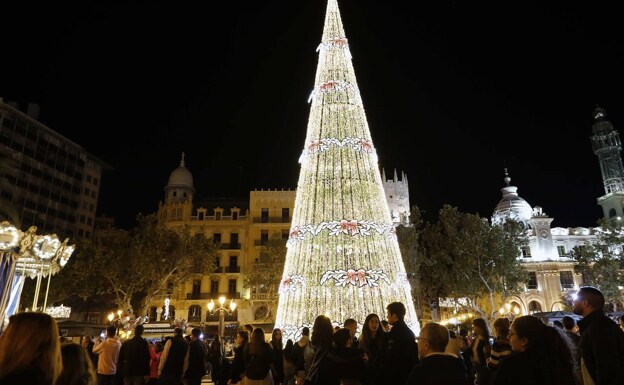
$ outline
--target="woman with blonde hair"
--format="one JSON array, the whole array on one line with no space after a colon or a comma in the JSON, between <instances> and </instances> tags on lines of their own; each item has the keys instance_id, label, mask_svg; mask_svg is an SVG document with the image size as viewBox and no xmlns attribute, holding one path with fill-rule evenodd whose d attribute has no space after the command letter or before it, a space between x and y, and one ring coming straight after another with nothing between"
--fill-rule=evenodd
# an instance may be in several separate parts
<instances>
[{"instance_id":1,"label":"woman with blonde hair","mask_svg":"<svg viewBox=\"0 0 624 385\"><path fill-rule=\"evenodd\" d=\"M8 326L0 337L0 383L4 385L15 384L55 385L63 369L58 327L54 318L45 313L29 312L15 314L10 317Z\"/></svg>"}]
</instances>

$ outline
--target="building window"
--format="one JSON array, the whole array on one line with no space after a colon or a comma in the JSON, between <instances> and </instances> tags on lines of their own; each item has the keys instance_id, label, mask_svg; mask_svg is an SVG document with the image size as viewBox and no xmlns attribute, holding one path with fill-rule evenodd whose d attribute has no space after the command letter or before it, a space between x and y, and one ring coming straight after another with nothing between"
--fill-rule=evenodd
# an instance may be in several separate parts
<instances>
[{"instance_id":1,"label":"building window","mask_svg":"<svg viewBox=\"0 0 624 385\"><path fill-rule=\"evenodd\" d=\"M201 280L197 279L195 280L193 280L192 293L193 294L195 295L200 294L201 290Z\"/></svg>"},{"instance_id":2,"label":"building window","mask_svg":"<svg viewBox=\"0 0 624 385\"><path fill-rule=\"evenodd\" d=\"M221 220L222 216L222 212L221 211L217 211L216 213L215 211L215 220Z\"/></svg>"},{"instance_id":3,"label":"building window","mask_svg":"<svg viewBox=\"0 0 624 385\"><path fill-rule=\"evenodd\" d=\"M529 276L527 284L527 288L530 289L537 289L538 287L536 272L529 272L528 275Z\"/></svg>"},{"instance_id":4,"label":"building window","mask_svg":"<svg viewBox=\"0 0 624 385\"><path fill-rule=\"evenodd\" d=\"M236 255L232 255L229 257L229 261L228 272L232 273L236 273L238 272L237 265L237 257Z\"/></svg>"},{"instance_id":5,"label":"building window","mask_svg":"<svg viewBox=\"0 0 624 385\"><path fill-rule=\"evenodd\" d=\"M526 246L525 246L521 248L522 257L525 258L530 258L532 256L531 253L530 247Z\"/></svg>"},{"instance_id":6,"label":"building window","mask_svg":"<svg viewBox=\"0 0 624 385\"><path fill-rule=\"evenodd\" d=\"M561 257L565 257L566 256L566 252L565 247L566 246L560 245L557 246L558 255Z\"/></svg>"},{"instance_id":7,"label":"building window","mask_svg":"<svg viewBox=\"0 0 624 385\"><path fill-rule=\"evenodd\" d=\"M215 294L217 294L219 291L219 281L215 280L212 280L211 283L211 288L210 293Z\"/></svg>"},{"instance_id":8,"label":"building window","mask_svg":"<svg viewBox=\"0 0 624 385\"><path fill-rule=\"evenodd\" d=\"M229 279L228 282L228 294L230 294L231 295L236 293L237 287L237 280L235 279Z\"/></svg>"},{"instance_id":9,"label":"building window","mask_svg":"<svg viewBox=\"0 0 624 385\"><path fill-rule=\"evenodd\" d=\"M269 221L269 209L267 208L262 208L261 211L261 222L264 223L268 223Z\"/></svg>"},{"instance_id":10,"label":"building window","mask_svg":"<svg viewBox=\"0 0 624 385\"><path fill-rule=\"evenodd\" d=\"M281 233L281 237L282 239L286 239L286 241L289 237L289 230L287 229L282 229Z\"/></svg>"},{"instance_id":11,"label":"building window","mask_svg":"<svg viewBox=\"0 0 624 385\"><path fill-rule=\"evenodd\" d=\"M230 248L235 249L239 248L238 247L238 233L231 233L230 236Z\"/></svg>"},{"instance_id":12,"label":"building window","mask_svg":"<svg viewBox=\"0 0 624 385\"><path fill-rule=\"evenodd\" d=\"M213 234L213 238L214 244L222 243L221 242L221 233L215 233Z\"/></svg>"},{"instance_id":13,"label":"building window","mask_svg":"<svg viewBox=\"0 0 624 385\"><path fill-rule=\"evenodd\" d=\"M563 289L569 289L574 288L574 283L573 272L571 271L561 271L560 274L560 279L561 285Z\"/></svg>"},{"instance_id":14,"label":"building window","mask_svg":"<svg viewBox=\"0 0 624 385\"><path fill-rule=\"evenodd\" d=\"M530 301L528 307L529 314L533 314L535 313L542 312L542 309L540 303L536 301Z\"/></svg>"},{"instance_id":15,"label":"building window","mask_svg":"<svg viewBox=\"0 0 624 385\"><path fill-rule=\"evenodd\" d=\"M188 316L188 321L191 322L201 322L201 306L199 305L192 305L189 307Z\"/></svg>"},{"instance_id":16,"label":"building window","mask_svg":"<svg viewBox=\"0 0 624 385\"><path fill-rule=\"evenodd\" d=\"M261 231L260 239L261 245L265 246L268 242L269 238L269 235L268 230L264 229Z\"/></svg>"},{"instance_id":17,"label":"building window","mask_svg":"<svg viewBox=\"0 0 624 385\"><path fill-rule=\"evenodd\" d=\"M239 215L238 211L234 211L233 213L232 211L232 220L238 220L238 213Z\"/></svg>"},{"instance_id":18,"label":"building window","mask_svg":"<svg viewBox=\"0 0 624 385\"><path fill-rule=\"evenodd\" d=\"M284 223L288 223L289 221L289 208L282 208L282 222Z\"/></svg>"}]
</instances>

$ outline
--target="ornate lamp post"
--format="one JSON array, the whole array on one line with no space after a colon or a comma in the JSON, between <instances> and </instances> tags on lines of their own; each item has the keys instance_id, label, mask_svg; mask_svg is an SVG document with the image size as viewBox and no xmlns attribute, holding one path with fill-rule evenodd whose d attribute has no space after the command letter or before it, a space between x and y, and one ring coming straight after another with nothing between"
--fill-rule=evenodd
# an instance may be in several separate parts
<instances>
[{"instance_id":1,"label":"ornate lamp post","mask_svg":"<svg viewBox=\"0 0 624 385\"><path fill-rule=\"evenodd\" d=\"M107 318L108 318L110 324L115 326L116 328L116 334L118 337L119 333L119 330L121 327L123 323L122 317L121 317L123 313L122 310L117 310L116 314L112 312L108 314Z\"/></svg>"},{"instance_id":2,"label":"ornate lamp post","mask_svg":"<svg viewBox=\"0 0 624 385\"><path fill-rule=\"evenodd\" d=\"M508 303L507 301L499 310L499 314L500 312L501 317L507 317L510 321L510 322L514 320L517 316L521 314L521 310L517 305L512 308L512 304Z\"/></svg>"},{"instance_id":3,"label":"ornate lamp post","mask_svg":"<svg viewBox=\"0 0 624 385\"><path fill-rule=\"evenodd\" d=\"M208 311L211 316L218 312L219 314L219 334L222 340L223 339L224 333L224 320L225 314L232 315L236 309L236 303L231 298L229 305L229 309L223 306L227 300L224 296L220 296L218 300L219 304L219 307L215 309L215 304L212 299L207 305Z\"/></svg>"}]
</instances>

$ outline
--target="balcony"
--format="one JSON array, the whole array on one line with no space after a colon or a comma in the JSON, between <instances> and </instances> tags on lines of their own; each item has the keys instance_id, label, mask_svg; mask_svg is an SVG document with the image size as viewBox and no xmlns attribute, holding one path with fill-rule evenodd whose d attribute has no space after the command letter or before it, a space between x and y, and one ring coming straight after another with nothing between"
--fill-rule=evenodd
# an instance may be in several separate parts
<instances>
[{"instance_id":1,"label":"balcony","mask_svg":"<svg viewBox=\"0 0 624 385\"><path fill-rule=\"evenodd\" d=\"M232 219L234 218L230 215L222 215L219 220L215 215L210 216L206 215L201 220L200 216L196 215L191 216L191 220L196 221L243 221L247 220L247 219L246 215L239 214L237 219Z\"/></svg>"},{"instance_id":2,"label":"balcony","mask_svg":"<svg viewBox=\"0 0 624 385\"><path fill-rule=\"evenodd\" d=\"M223 267L222 267L218 266L220 267L215 267L215 268L213 272L214 273L223 273Z\"/></svg>"},{"instance_id":3,"label":"balcony","mask_svg":"<svg viewBox=\"0 0 624 385\"><path fill-rule=\"evenodd\" d=\"M226 297L228 299L241 299L241 294L239 291L234 293L187 293L186 298L188 300L208 300L212 299L215 300L222 296Z\"/></svg>"},{"instance_id":4,"label":"balcony","mask_svg":"<svg viewBox=\"0 0 624 385\"><path fill-rule=\"evenodd\" d=\"M268 242L268 239L262 239L258 240L254 240L254 246L266 246Z\"/></svg>"},{"instance_id":5,"label":"balcony","mask_svg":"<svg viewBox=\"0 0 624 385\"><path fill-rule=\"evenodd\" d=\"M240 273L240 266L225 266L227 267L223 267L225 273Z\"/></svg>"},{"instance_id":6,"label":"balcony","mask_svg":"<svg viewBox=\"0 0 624 385\"><path fill-rule=\"evenodd\" d=\"M239 243L221 243L219 246L220 249L225 250L237 250L241 249L241 244Z\"/></svg>"},{"instance_id":7,"label":"balcony","mask_svg":"<svg viewBox=\"0 0 624 385\"><path fill-rule=\"evenodd\" d=\"M271 223L282 224L289 223L292 221L292 217L286 217L277 216L273 217L253 217L252 219L252 223Z\"/></svg>"},{"instance_id":8,"label":"balcony","mask_svg":"<svg viewBox=\"0 0 624 385\"><path fill-rule=\"evenodd\" d=\"M254 294L250 294L250 300L266 301L270 300L274 300L278 297L276 293L252 293Z\"/></svg>"}]
</instances>

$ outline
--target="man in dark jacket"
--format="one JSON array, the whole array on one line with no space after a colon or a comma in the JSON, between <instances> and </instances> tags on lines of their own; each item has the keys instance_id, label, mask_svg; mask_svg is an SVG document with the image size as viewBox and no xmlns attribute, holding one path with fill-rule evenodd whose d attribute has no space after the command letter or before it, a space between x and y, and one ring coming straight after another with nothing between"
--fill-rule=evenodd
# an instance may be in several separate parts
<instances>
[{"instance_id":1,"label":"man in dark jacket","mask_svg":"<svg viewBox=\"0 0 624 385\"><path fill-rule=\"evenodd\" d=\"M451 353L445 353L446 346L449 341L449 332L447 328L436 323L427 323L420 332L418 347L420 362L413 369L405 385L428 384L461 385L465 385L467 380L465 367L462 359Z\"/></svg>"},{"instance_id":2,"label":"man in dark jacket","mask_svg":"<svg viewBox=\"0 0 624 385\"><path fill-rule=\"evenodd\" d=\"M188 366L189 344L183 337L183 329L179 328L176 328L173 337L168 340L165 344L161 357L158 370L159 374L159 385L179 385L182 381L183 376Z\"/></svg>"},{"instance_id":3,"label":"man in dark jacket","mask_svg":"<svg viewBox=\"0 0 624 385\"><path fill-rule=\"evenodd\" d=\"M124 342L121 347L119 357L119 365L122 369L124 385L142 385L149 380L150 370L150 362L149 343L142 337L144 330L143 325L136 325L134 333L134 337Z\"/></svg>"},{"instance_id":4,"label":"man in dark jacket","mask_svg":"<svg viewBox=\"0 0 624 385\"><path fill-rule=\"evenodd\" d=\"M584 317L578 323L581 336L579 346L581 357L581 369L585 384L589 383L589 376L595 385L624 384L624 334L614 322L604 314L603 308L605 303L604 297L600 290L592 287L581 287L577 293L573 305L573 312Z\"/></svg>"},{"instance_id":5,"label":"man in dark jacket","mask_svg":"<svg viewBox=\"0 0 624 385\"><path fill-rule=\"evenodd\" d=\"M385 383L390 384L404 384L413 368L418 362L418 347L414 334L404 321L406 310L405 306L400 302L393 302L386 306L387 313L386 318L391 326L388 336L387 351L385 360L386 364L385 371Z\"/></svg>"},{"instance_id":6,"label":"man in dark jacket","mask_svg":"<svg viewBox=\"0 0 624 385\"><path fill-rule=\"evenodd\" d=\"M191 334L191 341L189 351L188 367L184 376L187 380L187 385L199 385L203 376L206 374L205 365L206 347L201 337L201 330L197 328L193 328Z\"/></svg>"}]
</instances>

